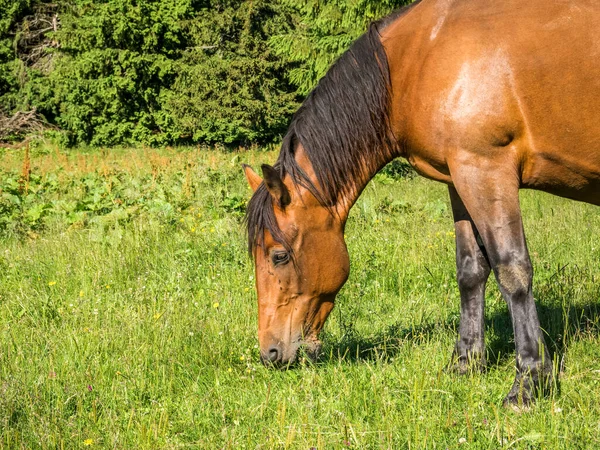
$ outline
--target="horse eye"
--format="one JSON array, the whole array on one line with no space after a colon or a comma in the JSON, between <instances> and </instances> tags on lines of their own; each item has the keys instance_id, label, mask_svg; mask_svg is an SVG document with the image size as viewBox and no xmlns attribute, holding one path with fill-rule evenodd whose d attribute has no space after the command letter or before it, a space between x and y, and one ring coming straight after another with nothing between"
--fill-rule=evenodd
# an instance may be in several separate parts
<instances>
[{"instance_id":1,"label":"horse eye","mask_svg":"<svg viewBox=\"0 0 600 450\"><path fill-rule=\"evenodd\" d=\"M289 254L286 252L277 252L272 255L272 261L274 265L279 265L287 263L289 260Z\"/></svg>"}]
</instances>

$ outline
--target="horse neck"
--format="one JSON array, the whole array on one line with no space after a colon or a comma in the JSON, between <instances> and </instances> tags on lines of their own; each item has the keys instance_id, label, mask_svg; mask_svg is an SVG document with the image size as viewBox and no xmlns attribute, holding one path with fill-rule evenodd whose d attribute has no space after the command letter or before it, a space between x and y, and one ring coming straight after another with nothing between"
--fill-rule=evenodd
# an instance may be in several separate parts
<instances>
[{"instance_id":1,"label":"horse neck","mask_svg":"<svg viewBox=\"0 0 600 450\"><path fill-rule=\"evenodd\" d=\"M348 190L346 195L340 198L336 206L336 210L339 216L345 221L350 211L368 184L380 170L394 159L402 155L399 148L388 154L384 154L380 152L375 152L371 155L365 155L364 160L369 162L364 165L363 176L358 179L353 180L351 185Z\"/></svg>"}]
</instances>

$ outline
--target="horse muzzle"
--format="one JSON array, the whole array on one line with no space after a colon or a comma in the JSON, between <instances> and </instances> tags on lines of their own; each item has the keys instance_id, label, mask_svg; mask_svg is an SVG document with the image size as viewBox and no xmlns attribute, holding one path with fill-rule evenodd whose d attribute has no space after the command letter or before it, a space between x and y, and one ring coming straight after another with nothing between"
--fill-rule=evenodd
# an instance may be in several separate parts
<instances>
[{"instance_id":1,"label":"horse muzzle","mask_svg":"<svg viewBox=\"0 0 600 450\"><path fill-rule=\"evenodd\" d=\"M297 340L288 345L283 344L281 341L272 343L264 349L261 349L260 357L261 361L266 367L282 369L288 368L304 358L313 361L317 359L320 353L321 343L318 339L311 339L309 340Z\"/></svg>"}]
</instances>

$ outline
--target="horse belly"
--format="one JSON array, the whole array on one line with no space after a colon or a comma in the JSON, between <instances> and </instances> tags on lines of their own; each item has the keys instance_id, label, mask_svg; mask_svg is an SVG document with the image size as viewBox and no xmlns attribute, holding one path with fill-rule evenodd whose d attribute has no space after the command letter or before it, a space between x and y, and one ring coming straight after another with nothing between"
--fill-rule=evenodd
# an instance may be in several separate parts
<instances>
[{"instance_id":1,"label":"horse belly","mask_svg":"<svg viewBox=\"0 0 600 450\"><path fill-rule=\"evenodd\" d=\"M529 157L524 166L522 177L522 187L545 191L563 197L586 202L600 206L600 151L583 153L583 155L572 155L567 152L548 152L540 151Z\"/></svg>"}]
</instances>

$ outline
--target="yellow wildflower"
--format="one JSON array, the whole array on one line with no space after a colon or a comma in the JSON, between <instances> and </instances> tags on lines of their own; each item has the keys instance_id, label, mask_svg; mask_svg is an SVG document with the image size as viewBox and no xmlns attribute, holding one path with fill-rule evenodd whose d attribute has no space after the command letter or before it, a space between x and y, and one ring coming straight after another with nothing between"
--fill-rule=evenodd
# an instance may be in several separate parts
<instances>
[{"instance_id":1,"label":"yellow wildflower","mask_svg":"<svg viewBox=\"0 0 600 450\"><path fill-rule=\"evenodd\" d=\"M155 320L159 319L162 315L162 314L157 312L157 313L154 314L153 317Z\"/></svg>"},{"instance_id":2,"label":"yellow wildflower","mask_svg":"<svg viewBox=\"0 0 600 450\"><path fill-rule=\"evenodd\" d=\"M89 446L93 445L94 442L93 439L85 439L83 442L84 446Z\"/></svg>"},{"instance_id":3,"label":"yellow wildflower","mask_svg":"<svg viewBox=\"0 0 600 450\"><path fill-rule=\"evenodd\" d=\"M50 281L48 284L48 286L54 286L56 283L56 281Z\"/></svg>"},{"instance_id":4,"label":"yellow wildflower","mask_svg":"<svg viewBox=\"0 0 600 450\"><path fill-rule=\"evenodd\" d=\"M217 308L220 306L219 302L214 302L212 306L216 309Z\"/></svg>"},{"instance_id":5,"label":"yellow wildflower","mask_svg":"<svg viewBox=\"0 0 600 450\"><path fill-rule=\"evenodd\" d=\"M79 295L79 297L83 297L84 295L84 291L82 290L80 290Z\"/></svg>"}]
</instances>

